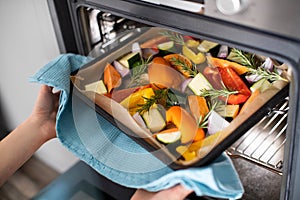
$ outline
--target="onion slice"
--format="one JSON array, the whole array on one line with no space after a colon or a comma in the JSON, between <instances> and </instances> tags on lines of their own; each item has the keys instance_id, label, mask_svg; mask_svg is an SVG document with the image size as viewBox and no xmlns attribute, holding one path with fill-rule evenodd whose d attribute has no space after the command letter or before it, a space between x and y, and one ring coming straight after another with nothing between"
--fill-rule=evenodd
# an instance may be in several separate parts
<instances>
[{"instance_id":1,"label":"onion slice","mask_svg":"<svg viewBox=\"0 0 300 200\"><path fill-rule=\"evenodd\" d=\"M249 75L245 76L245 79L251 84L258 81L262 78L260 75L256 74L251 74L253 75Z\"/></svg>"},{"instance_id":2,"label":"onion slice","mask_svg":"<svg viewBox=\"0 0 300 200\"><path fill-rule=\"evenodd\" d=\"M219 58L223 58L223 59L227 58L228 54L228 46L224 45L222 45L219 50L217 57Z\"/></svg>"},{"instance_id":3,"label":"onion slice","mask_svg":"<svg viewBox=\"0 0 300 200\"><path fill-rule=\"evenodd\" d=\"M274 65L272 60L268 57L267 59L266 57L266 59L262 66L264 67L262 68L264 68L268 71L272 72L274 69Z\"/></svg>"},{"instance_id":4,"label":"onion slice","mask_svg":"<svg viewBox=\"0 0 300 200\"><path fill-rule=\"evenodd\" d=\"M137 51L140 55L141 57L142 55L142 51L138 42L136 42L132 44L132 53L137 53Z\"/></svg>"},{"instance_id":5,"label":"onion slice","mask_svg":"<svg viewBox=\"0 0 300 200\"><path fill-rule=\"evenodd\" d=\"M147 127L143 119L139 113L137 112L132 116L135 121L143 128L147 128Z\"/></svg>"},{"instance_id":6,"label":"onion slice","mask_svg":"<svg viewBox=\"0 0 300 200\"><path fill-rule=\"evenodd\" d=\"M184 92L186 89L188 85L192 80L194 78L190 78L186 79L181 83L181 87L179 88L181 88L181 92Z\"/></svg>"},{"instance_id":7,"label":"onion slice","mask_svg":"<svg viewBox=\"0 0 300 200\"><path fill-rule=\"evenodd\" d=\"M212 111L209 117L208 122L208 128L207 130L209 135L215 134L216 133L222 130L228 126L229 126L230 123L227 121L221 116L216 112L214 111Z\"/></svg>"},{"instance_id":8,"label":"onion slice","mask_svg":"<svg viewBox=\"0 0 300 200\"><path fill-rule=\"evenodd\" d=\"M113 64L116 69L120 74L122 77L126 76L129 72L130 70L122 65L120 62L116 61L114 61Z\"/></svg>"}]
</instances>

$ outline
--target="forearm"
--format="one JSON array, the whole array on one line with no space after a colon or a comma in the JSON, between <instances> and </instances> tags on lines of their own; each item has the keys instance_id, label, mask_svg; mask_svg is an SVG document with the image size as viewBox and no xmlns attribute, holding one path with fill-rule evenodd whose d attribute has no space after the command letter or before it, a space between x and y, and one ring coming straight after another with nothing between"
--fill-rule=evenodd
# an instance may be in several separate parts
<instances>
[{"instance_id":1,"label":"forearm","mask_svg":"<svg viewBox=\"0 0 300 200\"><path fill-rule=\"evenodd\" d=\"M29 159L40 146L48 140L48 138L44 136L41 132L41 125L35 122L30 118L29 118L21 124L5 138L0 142L0 186L20 167Z\"/></svg>"}]
</instances>

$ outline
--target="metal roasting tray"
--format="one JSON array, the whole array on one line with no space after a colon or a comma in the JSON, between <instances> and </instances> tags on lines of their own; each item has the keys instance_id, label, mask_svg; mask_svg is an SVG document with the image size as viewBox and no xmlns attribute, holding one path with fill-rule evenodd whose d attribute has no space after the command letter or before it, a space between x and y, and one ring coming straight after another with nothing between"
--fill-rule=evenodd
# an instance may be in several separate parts
<instances>
[{"instance_id":1,"label":"metal roasting tray","mask_svg":"<svg viewBox=\"0 0 300 200\"><path fill-rule=\"evenodd\" d=\"M284 147L286 139L287 118L288 108L289 110L288 104L289 100L286 96L286 101L273 108L264 118L253 127L242 137L238 140L230 147L226 151L227 154L233 158L241 158L259 165L267 169L280 175L282 175L283 171L283 167ZM110 51L104 47L109 46L109 44L101 43L92 49L89 55L93 57L98 57L106 51ZM118 43L118 38L124 37L128 38L132 36L127 33L118 36L113 42L114 44ZM141 30L137 29L137 33Z\"/></svg>"},{"instance_id":2,"label":"metal roasting tray","mask_svg":"<svg viewBox=\"0 0 300 200\"><path fill-rule=\"evenodd\" d=\"M247 154L251 160L262 160L267 159L267 163L278 167L279 169L281 164L273 159L268 157L269 154L264 154L263 156L257 155L258 150L253 153L249 153L250 148L244 148L248 143L249 140L244 139L249 136L250 138L250 132L256 134L262 130L263 124L269 121L275 124L275 120L265 120L266 116L273 108L284 100L288 95L288 89L289 85L288 84L279 89L271 90L271 91L258 99L258 105L261 105L260 110L254 102L245 114L238 120L233 120L235 123L219 134L215 134L209 140L205 140L202 147L199 152L199 159L196 161L183 163L175 161L173 155L165 149L160 155L155 155L164 162L168 163L173 169L179 169L194 166L202 166L208 164L216 158L223 152L228 149L229 154L237 156L246 157ZM113 106L119 107L116 102L111 102L111 100L102 95L83 94L83 92L80 88L81 82L77 86L73 88L74 94L94 109L106 119L122 131L129 136L137 134L143 137L132 137L134 140L150 152L155 152L157 148L164 149L164 147L156 141L150 137L144 137L149 134L141 130L131 127L127 127L129 118L123 119L122 109L117 111L122 115L113 115ZM144 32L137 33L137 38L129 42L123 41L119 43L120 47L116 46L83 67L78 75L76 71L71 75L75 77L78 76L79 80L83 77L89 77L88 81L97 80L98 75L103 69L106 63L112 61L129 50L132 43L144 37L152 37L151 33L156 33L157 29L152 29L143 33ZM261 137L262 140L256 142L257 146L253 147L262 151L266 146L265 142L263 142L265 137ZM274 125L270 125L265 128L267 130ZM239 145L242 141L246 144ZM273 148L273 146L267 148L267 150ZM255 126L255 124L262 125L260 126ZM272 137L266 141L272 140ZM282 151L276 150L277 153ZM94 73L96 69L98 73ZM124 42L127 45L123 46Z\"/></svg>"}]
</instances>

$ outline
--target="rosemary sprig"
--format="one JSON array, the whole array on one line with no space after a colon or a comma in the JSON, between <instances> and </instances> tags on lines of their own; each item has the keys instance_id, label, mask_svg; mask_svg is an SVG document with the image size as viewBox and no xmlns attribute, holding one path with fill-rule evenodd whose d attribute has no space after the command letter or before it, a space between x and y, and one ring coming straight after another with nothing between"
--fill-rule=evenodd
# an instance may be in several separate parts
<instances>
[{"instance_id":1,"label":"rosemary sprig","mask_svg":"<svg viewBox=\"0 0 300 200\"><path fill-rule=\"evenodd\" d=\"M151 56L146 60L145 61L142 57L141 60L141 64L132 68L131 72L131 76L130 81L128 84L128 87L138 86L139 85L144 84L143 79L140 77L147 71L147 67L149 63L152 58Z\"/></svg>"},{"instance_id":2,"label":"rosemary sprig","mask_svg":"<svg viewBox=\"0 0 300 200\"><path fill-rule=\"evenodd\" d=\"M238 63L245 66L249 67L249 71L248 74L251 75L257 75L261 77L271 81L271 82L279 80L288 81L288 80L280 76L276 70L272 72L264 68L263 63L259 62L256 58L255 60L255 54L250 54L234 48L235 49L232 49L230 54L228 57L228 59Z\"/></svg>"},{"instance_id":3,"label":"rosemary sprig","mask_svg":"<svg viewBox=\"0 0 300 200\"><path fill-rule=\"evenodd\" d=\"M256 68L258 69L254 69L250 68L248 74L257 75L268 80L272 82L275 81L280 80L284 81L288 81L288 80L280 76L277 71L274 71L272 72L264 68L260 67Z\"/></svg>"},{"instance_id":4,"label":"rosemary sprig","mask_svg":"<svg viewBox=\"0 0 300 200\"><path fill-rule=\"evenodd\" d=\"M174 32L168 31L163 31L161 32L160 33L160 34L167 37L172 41L173 41L177 44L180 45L184 45L184 37L183 39L182 35L179 34Z\"/></svg>"},{"instance_id":5,"label":"rosemary sprig","mask_svg":"<svg viewBox=\"0 0 300 200\"><path fill-rule=\"evenodd\" d=\"M231 48L231 52L227 58L242 65L247 66L254 69L258 66L260 65L255 58L255 54L246 53L246 52L239 50L235 48L233 48L232 50Z\"/></svg>"},{"instance_id":6,"label":"rosemary sprig","mask_svg":"<svg viewBox=\"0 0 300 200\"><path fill-rule=\"evenodd\" d=\"M179 66L180 66L180 68L183 72L187 72L190 76L191 77L195 77L198 73L196 68L195 65L192 65L191 69L190 66L187 65L187 63L180 59L175 57L171 58L170 60L174 65Z\"/></svg>"},{"instance_id":7,"label":"rosemary sprig","mask_svg":"<svg viewBox=\"0 0 300 200\"><path fill-rule=\"evenodd\" d=\"M154 90L154 95L149 98L146 97L142 97L146 100L144 104L139 104L137 105L141 108L137 109L137 111L139 114L143 114L144 112L149 111L149 109L155 104L159 104L157 103L164 104L166 103L161 101L164 101L168 96L168 90L170 89L165 88L163 89Z\"/></svg>"},{"instance_id":8,"label":"rosemary sprig","mask_svg":"<svg viewBox=\"0 0 300 200\"><path fill-rule=\"evenodd\" d=\"M208 107L209 105L209 111L204 117L200 116L197 123L199 128L207 128L208 126L208 120L211 114L216 108L218 104L218 102L215 102L211 107L209 103Z\"/></svg>"},{"instance_id":9,"label":"rosemary sprig","mask_svg":"<svg viewBox=\"0 0 300 200\"><path fill-rule=\"evenodd\" d=\"M236 94L239 92L237 91L229 91L228 89L224 89L220 90L212 89L206 90L208 89L203 89L201 90L201 94L200 96L204 97L208 97L212 99L215 99L221 96L226 97L230 96L228 95Z\"/></svg>"}]
</instances>

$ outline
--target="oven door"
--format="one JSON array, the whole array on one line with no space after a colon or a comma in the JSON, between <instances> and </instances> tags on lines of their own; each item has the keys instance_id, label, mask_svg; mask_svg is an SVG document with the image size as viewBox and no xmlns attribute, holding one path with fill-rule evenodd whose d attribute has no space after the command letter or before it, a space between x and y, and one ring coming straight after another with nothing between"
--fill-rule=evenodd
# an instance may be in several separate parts
<instances>
[{"instance_id":1,"label":"oven door","mask_svg":"<svg viewBox=\"0 0 300 200\"><path fill-rule=\"evenodd\" d=\"M300 44L298 23L299 17L286 18L286 16L279 16L272 13L260 12L259 16L253 15L253 11L259 7L272 9L282 13L291 9L286 4L270 2L262 4L249 1L247 6L239 3L239 9L235 10L224 7L220 1L183 1L179 3L187 3L173 5L165 2L143 1L98 0L82 1L49 1L49 5L57 20L54 20L58 36L61 40L62 52L72 52L87 55L98 56L105 51L109 51L110 41L123 38L124 29L129 30L144 26L153 26L165 28L198 38L209 40L247 51L272 57L289 64L292 68L293 75L289 90L288 107L286 101L282 106L281 115L276 115L275 123L281 123L282 118L285 125L277 126L276 132L284 131L284 138L280 137L284 145L276 151L281 151L281 158L275 160L271 167L275 172L283 175L279 177L273 174L269 176L264 170L262 174L270 179L277 180L276 190L280 190L280 199L298 199L300 192L296 188L300 186L300 157L299 136L300 132L299 95ZM240 151L236 146L242 147L246 136L239 140L228 149L229 155L245 157L253 163L234 160L242 180L248 178L247 169L250 176L256 176L256 181L261 183L261 173L255 173L258 164L270 168L269 163L265 163L261 156L251 157L252 152L245 153ZM66 12L68 8L70 16L61 21L62 15L58 10ZM199 9L195 10L187 9L189 3L195 3ZM99 14L107 15L102 20L99 26ZM93 20L100 28L95 31ZM72 26L72 29L64 30L65 25ZM271 132L267 132L261 137L267 137ZM262 131L262 127L257 124L257 129ZM300 5L295 1L291 5ZM288 115L284 115L289 106ZM104 31L103 26L109 27ZM287 19L291 23L284 23ZM66 37L69 33L73 37ZM250 182L245 182L245 184L254 184ZM243 1L231 1L240 3ZM62 9L58 6L64 5ZM70 47L70 44L77 46ZM260 144L265 145L261 140Z\"/></svg>"}]
</instances>

